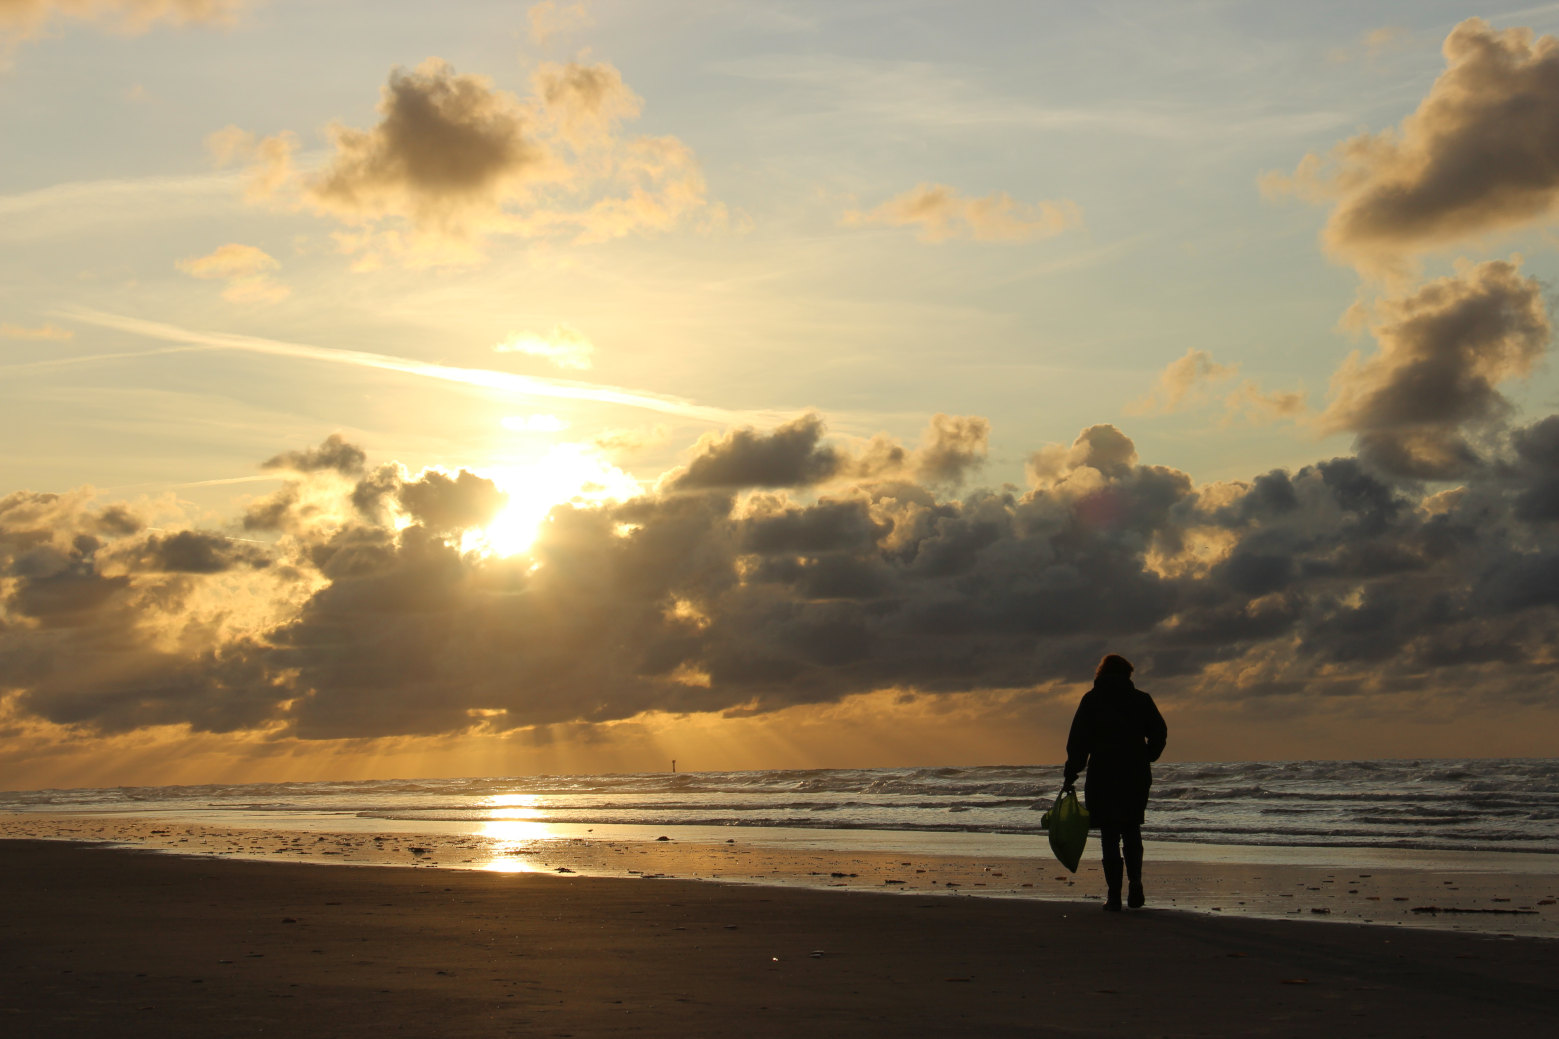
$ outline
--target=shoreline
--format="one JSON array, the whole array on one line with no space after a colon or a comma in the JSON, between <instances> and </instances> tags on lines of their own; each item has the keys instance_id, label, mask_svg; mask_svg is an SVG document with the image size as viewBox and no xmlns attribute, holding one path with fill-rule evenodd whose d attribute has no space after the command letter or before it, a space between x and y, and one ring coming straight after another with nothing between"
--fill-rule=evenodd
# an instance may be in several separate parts
<instances>
[{"instance_id":1,"label":"shoreline","mask_svg":"<svg viewBox=\"0 0 1559 1039\"><path fill-rule=\"evenodd\" d=\"M872 833L852 847L839 847L837 831L736 831L727 828L589 827L510 820L470 825L407 823L388 829L380 819L289 818L285 830L244 818L245 825L215 825L176 814L11 813L0 817L5 837L79 841L207 859L309 862L341 866L391 866L419 871L551 874L562 876L671 879L776 889L817 889L1093 905L1102 900L1103 880L1092 840L1076 875L1066 873L1041 840L976 834L974 841L936 841L933 850L896 848L892 834ZM1149 841L1145 879L1151 906L1214 916L1375 924L1402 930L1435 930L1559 939L1559 860L1550 856L1447 853L1197 845Z\"/></svg>"},{"instance_id":2,"label":"shoreline","mask_svg":"<svg viewBox=\"0 0 1559 1039\"><path fill-rule=\"evenodd\" d=\"M298 1036L499 1035L894 1036L1316 1035L1340 1029L1384 1038L1460 1034L1470 1019L1497 1033L1544 1034L1559 996L1559 944L1533 939L1297 921L1230 919L1160 909L1104 915L1091 903L911 897L869 891L843 899L824 891L693 882L287 863L144 854L98 845L3 839L0 876L12 907L0 920L0 1019L14 1035Z\"/></svg>"}]
</instances>

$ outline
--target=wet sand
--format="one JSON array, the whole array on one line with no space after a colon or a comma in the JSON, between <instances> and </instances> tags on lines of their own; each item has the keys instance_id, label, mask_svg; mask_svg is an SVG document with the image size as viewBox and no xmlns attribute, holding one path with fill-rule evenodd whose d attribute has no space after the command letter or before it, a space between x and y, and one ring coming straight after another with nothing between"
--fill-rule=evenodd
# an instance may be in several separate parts
<instances>
[{"instance_id":1,"label":"wet sand","mask_svg":"<svg viewBox=\"0 0 1559 1039\"><path fill-rule=\"evenodd\" d=\"M789 844L779 831L709 828L598 827L488 823L477 834L466 828L384 830L384 820L365 820L366 830L343 830L340 816L290 820L294 827L225 826L138 814L22 814L0 815L0 833L10 837L43 837L114 843L181 854L354 865L394 865L422 870L550 873L599 877L714 880L723 883L893 892L906 897L988 897L1099 902L1104 886L1093 841L1077 874L1067 874L1038 838L991 838L980 855L866 846L844 849L811 843L864 838L891 841L895 836L793 831ZM1154 906L1229 916L1347 922L1559 938L1559 855L1493 855L1201 846L1149 842L1146 884Z\"/></svg>"},{"instance_id":2,"label":"wet sand","mask_svg":"<svg viewBox=\"0 0 1559 1039\"><path fill-rule=\"evenodd\" d=\"M1239 919L1167 910L1105 914L1093 903L757 887L676 880L180 857L63 842L0 840L0 873L7 909L0 917L0 1027L7 1036L507 1036L885 1036L1272 1035L1436 1036L1478 1031L1548 1034L1559 998L1559 941L1304 921Z\"/></svg>"}]
</instances>

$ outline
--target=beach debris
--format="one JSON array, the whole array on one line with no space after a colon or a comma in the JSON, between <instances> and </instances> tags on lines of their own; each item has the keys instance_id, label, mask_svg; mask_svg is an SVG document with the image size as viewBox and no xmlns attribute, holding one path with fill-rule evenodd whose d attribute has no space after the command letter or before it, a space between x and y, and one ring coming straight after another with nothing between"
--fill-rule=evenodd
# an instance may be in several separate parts
<instances>
[{"instance_id":1,"label":"beach debris","mask_svg":"<svg viewBox=\"0 0 1559 1039\"><path fill-rule=\"evenodd\" d=\"M888 879L884 880L884 885L901 885L907 883L907 881L900 879Z\"/></svg>"},{"instance_id":2,"label":"beach debris","mask_svg":"<svg viewBox=\"0 0 1559 1039\"><path fill-rule=\"evenodd\" d=\"M1454 907L1423 906L1411 908L1411 912L1421 914L1479 914L1502 915L1539 915L1537 910L1517 908L1510 909L1498 908L1472 908Z\"/></svg>"},{"instance_id":3,"label":"beach debris","mask_svg":"<svg viewBox=\"0 0 1559 1039\"><path fill-rule=\"evenodd\" d=\"M431 849L426 847L412 846L407 849L411 854L419 856L429 854Z\"/></svg>"},{"instance_id":4,"label":"beach debris","mask_svg":"<svg viewBox=\"0 0 1559 1039\"><path fill-rule=\"evenodd\" d=\"M667 842L671 840L669 837L663 835L656 838L656 842Z\"/></svg>"},{"instance_id":5,"label":"beach debris","mask_svg":"<svg viewBox=\"0 0 1559 1039\"><path fill-rule=\"evenodd\" d=\"M1331 910L1329 908L1321 907L1312 907L1310 910L1311 913L1321 915L1330 914Z\"/></svg>"},{"instance_id":6,"label":"beach debris","mask_svg":"<svg viewBox=\"0 0 1559 1039\"><path fill-rule=\"evenodd\" d=\"M814 950L809 953L810 958L822 958L825 954L824 950Z\"/></svg>"},{"instance_id":7,"label":"beach debris","mask_svg":"<svg viewBox=\"0 0 1559 1039\"><path fill-rule=\"evenodd\" d=\"M570 874L575 873L575 871L567 867L560 866L555 869L554 872L562 874Z\"/></svg>"}]
</instances>

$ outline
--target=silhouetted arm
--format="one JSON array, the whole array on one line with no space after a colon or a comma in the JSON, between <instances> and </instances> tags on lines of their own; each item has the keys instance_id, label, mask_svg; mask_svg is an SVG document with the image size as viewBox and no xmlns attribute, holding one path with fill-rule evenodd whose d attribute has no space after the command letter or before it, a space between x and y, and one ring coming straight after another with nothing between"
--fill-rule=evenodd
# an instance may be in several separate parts
<instances>
[{"instance_id":1,"label":"silhouetted arm","mask_svg":"<svg viewBox=\"0 0 1559 1039\"><path fill-rule=\"evenodd\" d=\"M1067 759L1065 767L1065 784L1070 787L1087 766L1092 750L1090 737L1092 727L1089 723L1089 700L1086 694L1076 710L1070 729L1067 744Z\"/></svg>"},{"instance_id":2,"label":"silhouetted arm","mask_svg":"<svg viewBox=\"0 0 1559 1039\"><path fill-rule=\"evenodd\" d=\"M1165 748L1167 741L1167 726L1150 695L1143 693L1147 706L1146 731L1146 747L1149 761L1157 761Z\"/></svg>"}]
</instances>

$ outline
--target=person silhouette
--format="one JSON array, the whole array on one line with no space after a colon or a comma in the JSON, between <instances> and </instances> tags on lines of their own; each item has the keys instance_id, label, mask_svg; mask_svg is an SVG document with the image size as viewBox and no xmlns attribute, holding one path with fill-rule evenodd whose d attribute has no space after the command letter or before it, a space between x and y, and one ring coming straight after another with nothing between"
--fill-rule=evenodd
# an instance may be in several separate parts
<instances>
[{"instance_id":1,"label":"person silhouette","mask_svg":"<svg viewBox=\"0 0 1559 1039\"><path fill-rule=\"evenodd\" d=\"M1140 832L1151 783L1150 763L1159 759L1167 743L1167 726L1151 696L1132 684L1133 665L1121 655L1104 655L1097 667L1092 688L1081 698L1069 731L1064 789L1074 789L1077 776L1086 770L1084 802L1090 816L1090 827L1100 830L1107 894L1104 910L1121 911L1122 845L1129 886L1127 904L1134 909L1145 905L1142 877L1143 851Z\"/></svg>"}]
</instances>

